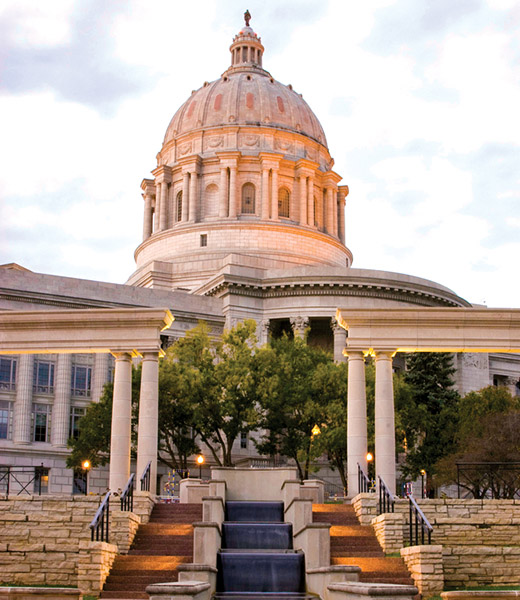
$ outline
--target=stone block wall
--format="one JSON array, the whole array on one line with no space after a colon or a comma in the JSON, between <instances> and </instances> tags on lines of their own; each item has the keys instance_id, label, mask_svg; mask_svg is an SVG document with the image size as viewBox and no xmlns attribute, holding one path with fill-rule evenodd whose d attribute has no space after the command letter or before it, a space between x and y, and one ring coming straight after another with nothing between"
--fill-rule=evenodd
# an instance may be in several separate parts
<instances>
[{"instance_id":1,"label":"stone block wall","mask_svg":"<svg viewBox=\"0 0 520 600\"><path fill-rule=\"evenodd\" d=\"M485 585L520 585L520 546L505 546L457 545L443 548L443 563L445 583L446 587L461 587Z\"/></svg>"},{"instance_id":2,"label":"stone block wall","mask_svg":"<svg viewBox=\"0 0 520 600\"><path fill-rule=\"evenodd\" d=\"M371 523L379 543L385 553L390 553L399 552L404 545L403 538L403 524L404 516L400 513L387 513L378 516L373 519Z\"/></svg>"},{"instance_id":3,"label":"stone block wall","mask_svg":"<svg viewBox=\"0 0 520 600\"><path fill-rule=\"evenodd\" d=\"M77 584L83 593L96 595L101 591L106 580L118 551L117 545L101 542L81 541L79 547Z\"/></svg>"}]
</instances>

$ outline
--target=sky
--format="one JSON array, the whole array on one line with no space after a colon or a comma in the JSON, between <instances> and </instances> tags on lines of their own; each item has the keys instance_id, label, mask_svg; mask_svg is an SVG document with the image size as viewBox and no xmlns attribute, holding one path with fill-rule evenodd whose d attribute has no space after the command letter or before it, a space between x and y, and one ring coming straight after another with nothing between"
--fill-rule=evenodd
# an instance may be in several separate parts
<instances>
[{"instance_id":1,"label":"sky","mask_svg":"<svg viewBox=\"0 0 520 600\"><path fill-rule=\"evenodd\" d=\"M251 25L263 40L265 69L303 95L323 125L336 170L350 189L346 207L346 244L354 254L354 267L407 273L442 283L472 303L496 307L520 307L520 0L275 0L189 0L1 0L0 11L0 264L15 262L33 271L123 284L135 268L133 253L141 239L143 210L140 183L156 165L156 155L171 117L192 91L220 77L230 64L229 44L242 26L244 10L251 10Z\"/></svg>"}]
</instances>

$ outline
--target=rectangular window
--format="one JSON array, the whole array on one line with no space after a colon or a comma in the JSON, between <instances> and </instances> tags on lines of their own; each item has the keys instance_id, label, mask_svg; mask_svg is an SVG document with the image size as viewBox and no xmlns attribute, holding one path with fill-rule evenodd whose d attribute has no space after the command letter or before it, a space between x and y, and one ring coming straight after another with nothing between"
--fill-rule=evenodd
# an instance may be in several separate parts
<instances>
[{"instance_id":1,"label":"rectangular window","mask_svg":"<svg viewBox=\"0 0 520 600\"><path fill-rule=\"evenodd\" d=\"M9 435L9 429L10 413L11 403L7 401L0 401L0 439L8 439Z\"/></svg>"},{"instance_id":2,"label":"rectangular window","mask_svg":"<svg viewBox=\"0 0 520 600\"><path fill-rule=\"evenodd\" d=\"M48 493L49 481L49 469L42 467L35 467L34 490L34 494L44 494Z\"/></svg>"},{"instance_id":3,"label":"rectangular window","mask_svg":"<svg viewBox=\"0 0 520 600\"><path fill-rule=\"evenodd\" d=\"M16 372L17 360L13 358L8 358L0 357L0 390L14 391L16 386L15 387L16 379Z\"/></svg>"},{"instance_id":4,"label":"rectangular window","mask_svg":"<svg viewBox=\"0 0 520 600\"><path fill-rule=\"evenodd\" d=\"M47 442L50 428L50 420L51 406L43 404L33 404L33 442Z\"/></svg>"},{"instance_id":5,"label":"rectangular window","mask_svg":"<svg viewBox=\"0 0 520 600\"><path fill-rule=\"evenodd\" d=\"M91 384L92 368L88 366L77 365L73 365L71 375L71 393L73 396L86 397L90 397L91 389Z\"/></svg>"},{"instance_id":6,"label":"rectangular window","mask_svg":"<svg viewBox=\"0 0 520 600\"><path fill-rule=\"evenodd\" d=\"M70 421L69 432L69 438L73 438L73 439L77 440L79 436L79 426L78 428L79 420L85 415L86 409L82 407L71 407Z\"/></svg>"},{"instance_id":7,"label":"rectangular window","mask_svg":"<svg viewBox=\"0 0 520 600\"><path fill-rule=\"evenodd\" d=\"M248 444L248 440L247 433L245 432L241 432L240 437L240 448L242 449L246 449Z\"/></svg>"},{"instance_id":8,"label":"rectangular window","mask_svg":"<svg viewBox=\"0 0 520 600\"><path fill-rule=\"evenodd\" d=\"M36 361L34 366L33 389L35 393L48 394L54 394L54 363L46 361Z\"/></svg>"},{"instance_id":9,"label":"rectangular window","mask_svg":"<svg viewBox=\"0 0 520 600\"><path fill-rule=\"evenodd\" d=\"M207 234L201 234L200 237L200 246L203 247L207 247Z\"/></svg>"}]
</instances>

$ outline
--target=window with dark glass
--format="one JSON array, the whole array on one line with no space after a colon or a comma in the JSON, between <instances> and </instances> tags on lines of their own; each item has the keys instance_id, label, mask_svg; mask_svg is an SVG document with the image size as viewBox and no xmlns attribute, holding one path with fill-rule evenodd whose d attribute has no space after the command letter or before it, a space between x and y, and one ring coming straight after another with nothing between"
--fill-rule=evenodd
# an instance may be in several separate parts
<instances>
[{"instance_id":1,"label":"window with dark glass","mask_svg":"<svg viewBox=\"0 0 520 600\"><path fill-rule=\"evenodd\" d=\"M73 365L71 375L71 394L74 396L89 397L91 392L91 380L92 370L90 366L77 365Z\"/></svg>"},{"instance_id":2,"label":"window with dark glass","mask_svg":"<svg viewBox=\"0 0 520 600\"><path fill-rule=\"evenodd\" d=\"M86 409L83 407L71 407L70 421L69 430L69 438L78 439L79 435L79 422L81 418L85 415Z\"/></svg>"},{"instance_id":3,"label":"window with dark glass","mask_svg":"<svg viewBox=\"0 0 520 600\"><path fill-rule=\"evenodd\" d=\"M49 405L41 404L33 404L33 442L47 442L48 440L50 425L50 416L51 408Z\"/></svg>"},{"instance_id":4,"label":"window with dark glass","mask_svg":"<svg viewBox=\"0 0 520 600\"><path fill-rule=\"evenodd\" d=\"M201 234L200 237L200 246L203 247L207 247L207 234Z\"/></svg>"},{"instance_id":5,"label":"window with dark glass","mask_svg":"<svg viewBox=\"0 0 520 600\"><path fill-rule=\"evenodd\" d=\"M241 212L244 214L255 214L255 186L251 183L245 183L242 188L242 195Z\"/></svg>"},{"instance_id":6,"label":"window with dark glass","mask_svg":"<svg viewBox=\"0 0 520 600\"><path fill-rule=\"evenodd\" d=\"M289 212L290 202L290 191L286 188L280 188L278 198L278 213L279 217L289 218L290 214Z\"/></svg>"},{"instance_id":7,"label":"window with dark glass","mask_svg":"<svg viewBox=\"0 0 520 600\"><path fill-rule=\"evenodd\" d=\"M176 200L176 222L178 222L182 221L182 210L183 194L182 190L177 193Z\"/></svg>"},{"instance_id":8,"label":"window with dark glass","mask_svg":"<svg viewBox=\"0 0 520 600\"><path fill-rule=\"evenodd\" d=\"M240 437L240 448L242 449L246 449L248 444L248 441L247 432L241 432Z\"/></svg>"},{"instance_id":9,"label":"window with dark glass","mask_svg":"<svg viewBox=\"0 0 520 600\"><path fill-rule=\"evenodd\" d=\"M8 439L9 430L10 402L6 401L0 401L0 439Z\"/></svg>"},{"instance_id":10,"label":"window with dark glass","mask_svg":"<svg viewBox=\"0 0 520 600\"><path fill-rule=\"evenodd\" d=\"M0 390L6 390L11 391L15 390L16 376L16 372L17 360L13 358L8 358L0 357Z\"/></svg>"},{"instance_id":11,"label":"window with dark glass","mask_svg":"<svg viewBox=\"0 0 520 600\"><path fill-rule=\"evenodd\" d=\"M54 391L54 364L46 361L36 361L34 367L33 388L35 393L52 394Z\"/></svg>"}]
</instances>

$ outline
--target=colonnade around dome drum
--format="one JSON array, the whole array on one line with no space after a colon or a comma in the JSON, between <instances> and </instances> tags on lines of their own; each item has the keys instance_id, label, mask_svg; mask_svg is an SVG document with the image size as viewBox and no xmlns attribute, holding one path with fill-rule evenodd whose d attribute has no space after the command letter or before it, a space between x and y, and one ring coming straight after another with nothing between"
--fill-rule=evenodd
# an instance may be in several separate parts
<instances>
[{"instance_id":1,"label":"colonnade around dome drum","mask_svg":"<svg viewBox=\"0 0 520 600\"><path fill-rule=\"evenodd\" d=\"M370 355L375 359L375 464L376 478L381 477L389 490L395 494L396 486L396 455L392 358L398 352L425 352L520 353L520 309L483 309L460 308L338 309L335 320L347 331L345 354L348 358L347 443L348 490L350 498L358 494L358 464L366 473L367 467L367 419L365 381L365 356Z\"/></svg>"},{"instance_id":2,"label":"colonnade around dome drum","mask_svg":"<svg viewBox=\"0 0 520 600\"><path fill-rule=\"evenodd\" d=\"M338 186L341 177L332 171L321 172L318 164L306 159L295 161L288 160L281 154L265 152L253 157L244 155L239 151L217 153L216 158L205 160L195 157L172 166L163 165L154 170L155 180L145 179L142 183L144 206L143 242L153 234L191 223L255 218L264 221L286 221L327 233L345 244L344 209L348 186Z\"/></svg>"}]
</instances>

